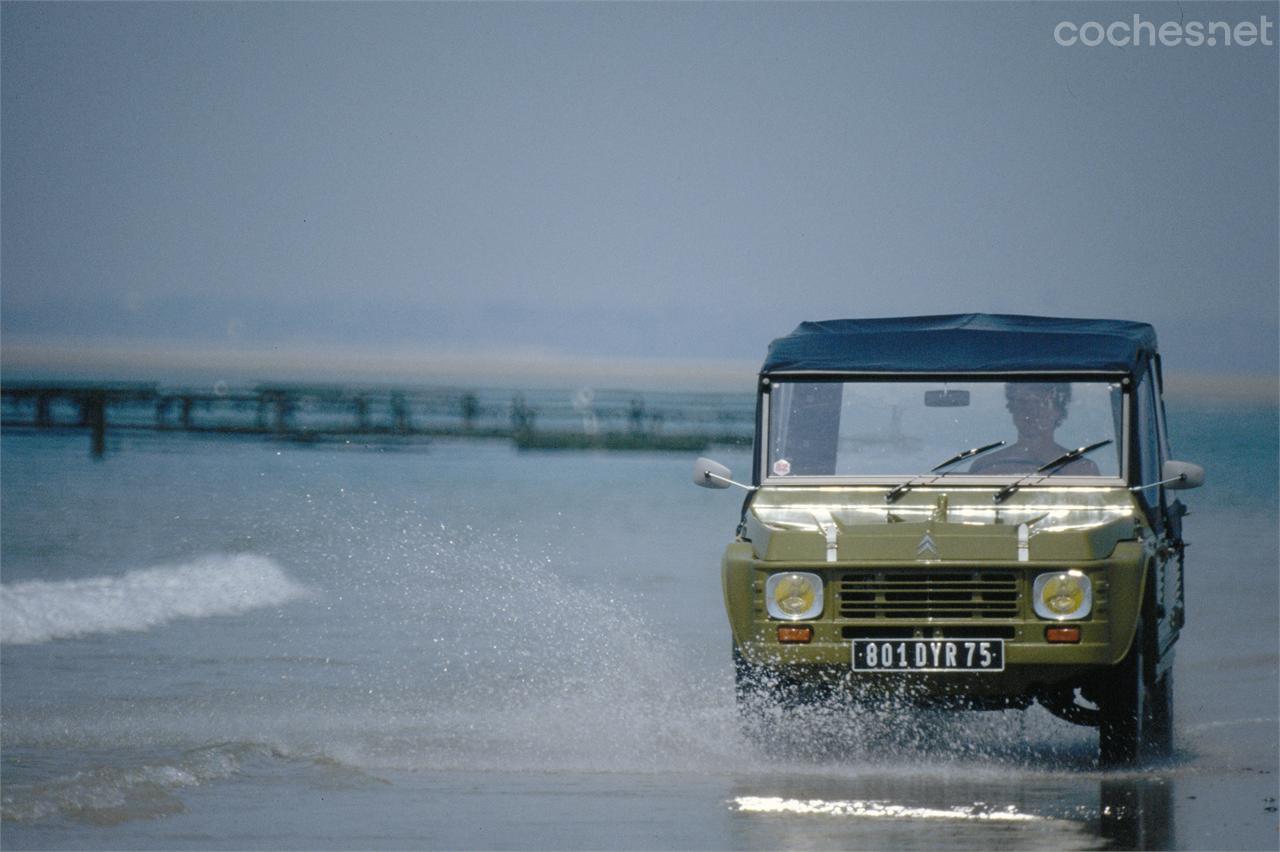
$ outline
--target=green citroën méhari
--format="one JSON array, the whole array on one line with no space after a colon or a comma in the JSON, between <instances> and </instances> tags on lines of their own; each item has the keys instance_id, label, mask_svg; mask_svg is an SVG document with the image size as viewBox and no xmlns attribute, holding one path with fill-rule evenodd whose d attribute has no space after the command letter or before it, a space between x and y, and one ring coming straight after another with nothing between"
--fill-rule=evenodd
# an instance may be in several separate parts
<instances>
[{"instance_id":1,"label":"green citro\u00ebn m\u00e9hari","mask_svg":"<svg viewBox=\"0 0 1280 852\"><path fill-rule=\"evenodd\" d=\"M1170 459L1155 330L1139 322L972 314L934 317L807 322L771 345L760 375L752 475L740 525L722 560L723 592L732 632L739 702L748 708L764 700L785 706L820 695L854 702L907 694L913 702L977 709L1026 708L1033 700L1068 721L1098 727L1102 763L1115 765L1172 749L1172 653L1184 621L1182 504L1169 492L1201 484L1202 468ZM699 458L693 480L709 488L738 485L724 466Z\"/></svg>"}]
</instances>

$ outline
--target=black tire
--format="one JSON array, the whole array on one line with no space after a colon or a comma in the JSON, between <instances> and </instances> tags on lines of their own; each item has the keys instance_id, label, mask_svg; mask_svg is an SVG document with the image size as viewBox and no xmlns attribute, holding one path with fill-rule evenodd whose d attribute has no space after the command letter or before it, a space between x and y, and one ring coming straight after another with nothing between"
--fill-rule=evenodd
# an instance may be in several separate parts
<instances>
[{"instance_id":1,"label":"black tire","mask_svg":"<svg viewBox=\"0 0 1280 852\"><path fill-rule=\"evenodd\" d=\"M1124 766L1134 764L1146 751L1160 751L1159 736L1171 745L1171 725L1172 721L1171 688L1160 689L1153 682L1148 657L1152 647L1147 618L1141 617L1130 650L1109 675L1099 698L1100 712L1099 737L1100 761L1103 766ZM1158 731L1167 721L1167 734ZM1172 687L1167 675L1161 682ZM1163 705L1163 711L1157 712L1157 704Z\"/></svg>"},{"instance_id":2,"label":"black tire","mask_svg":"<svg viewBox=\"0 0 1280 852\"><path fill-rule=\"evenodd\" d=\"M1165 757L1172 755L1174 747L1173 671L1171 667L1156 683L1152 693L1152 699L1149 705L1150 711L1149 737L1147 744L1149 752L1154 756Z\"/></svg>"}]
</instances>

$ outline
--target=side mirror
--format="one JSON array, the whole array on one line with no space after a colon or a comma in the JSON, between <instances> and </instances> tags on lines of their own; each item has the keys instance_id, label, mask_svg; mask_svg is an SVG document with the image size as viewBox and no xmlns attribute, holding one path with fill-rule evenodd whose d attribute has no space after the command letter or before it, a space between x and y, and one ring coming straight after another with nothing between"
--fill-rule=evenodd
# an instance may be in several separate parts
<instances>
[{"instance_id":1,"label":"side mirror","mask_svg":"<svg viewBox=\"0 0 1280 852\"><path fill-rule=\"evenodd\" d=\"M723 489L733 485L750 491L754 489L750 486L732 480L730 469L712 460L700 456L695 462L693 474L693 482L699 486L716 489Z\"/></svg>"},{"instance_id":2,"label":"side mirror","mask_svg":"<svg viewBox=\"0 0 1280 852\"><path fill-rule=\"evenodd\" d=\"M1162 467L1162 477L1167 488L1173 490L1191 489L1204 485L1205 471L1203 467L1192 463L1174 460L1166 460Z\"/></svg>"}]
</instances>

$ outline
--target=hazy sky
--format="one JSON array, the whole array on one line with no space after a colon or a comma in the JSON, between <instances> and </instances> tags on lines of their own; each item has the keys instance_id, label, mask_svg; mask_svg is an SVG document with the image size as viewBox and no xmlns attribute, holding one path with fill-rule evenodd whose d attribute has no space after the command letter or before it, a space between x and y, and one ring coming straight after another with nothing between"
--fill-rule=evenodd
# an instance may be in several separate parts
<instances>
[{"instance_id":1,"label":"hazy sky","mask_svg":"<svg viewBox=\"0 0 1280 852\"><path fill-rule=\"evenodd\" d=\"M1059 21L1280 21L1280 4L464 4L2 3L0 320L7 368L27 365L32 350L91 360L94 347L280 354L324 349L583 359L737 359L755 365L768 342L804 319L980 311L1131 318L1155 323L1171 371L1277 373L1279 303L1277 47L1059 46L1053 36Z\"/></svg>"}]
</instances>

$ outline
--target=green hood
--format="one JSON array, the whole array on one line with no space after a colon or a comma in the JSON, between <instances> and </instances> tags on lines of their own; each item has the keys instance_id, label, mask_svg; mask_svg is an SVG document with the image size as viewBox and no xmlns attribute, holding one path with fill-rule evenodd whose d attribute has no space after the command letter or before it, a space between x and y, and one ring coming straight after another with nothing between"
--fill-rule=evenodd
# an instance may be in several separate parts
<instances>
[{"instance_id":1,"label":"green hood","mask_svg":"<svg viewBox=\"0 0 1280 852\"><path fill-rule=\"evenodd\" d=\"M883 488L845 488L763 489L756 494L746 518L745 537L751 541L756 558L770 561L801 562L866 562L1081 561L1108 558L1119 541L1135 538L1136 507L1129 492L1118 488L1027 488L1000 504L993 503L994 488L972 489L918 488L893 504L885 504Z\"/></svg>"}]
</instances>

